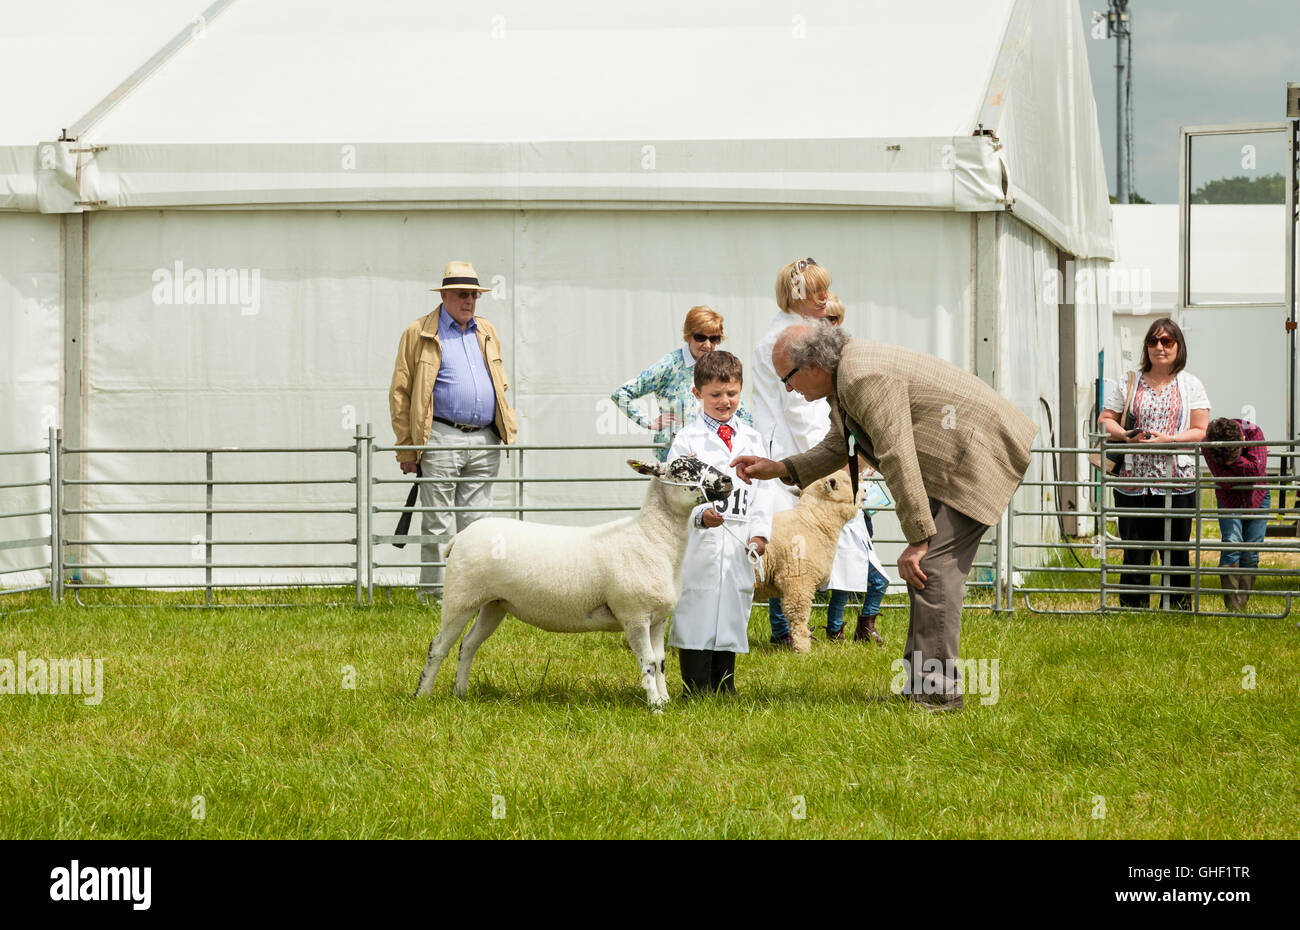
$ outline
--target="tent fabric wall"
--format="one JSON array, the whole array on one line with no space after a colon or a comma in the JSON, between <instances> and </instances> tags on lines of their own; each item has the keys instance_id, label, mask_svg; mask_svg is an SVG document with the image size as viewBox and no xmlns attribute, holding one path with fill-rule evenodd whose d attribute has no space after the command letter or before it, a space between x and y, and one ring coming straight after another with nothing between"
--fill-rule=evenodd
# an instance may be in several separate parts
<instances>
[{"instance_id":1,"label":"tent fabric wall","mask_svg":"<svg viewBox=\"0 0 1300 930\"><path fill-rule=\"evenodd\" d=\"M1013 217L1003 216L999 224L999 372L996 386L1001 394L1013 402L1040 427L1034 446L1050 446L1059 421L1059 323L1057 302L1050 297L1049 283L1057 268L1057 251L1045 237ZM1017 517L1013 530L1017 542L1033 543L1060 538L1059 528L1053 518ZM1055 496L1048 487L1022 486L1015 495L1016 508L1041 510L1055 507ZM1035 456L1025 480L1032 481L1050 480L1053 476L1044 469L1042 456ZM1032 556L1022 553L1021 560Z\"/></svg>"},{"instance_id":2,"label":"tent fabric wall","mask_svg":"<svg viewBox=\"0 0 1300 930\"><path fill-rule=\"evenodd\" d=\"M1017 56L1000 104L996 131L1007 168L1010 211L1071 254L1081 258L1114 258L1106 178L1098 124L1088 67L1086 43L1077 5L1073 0L1040 0L1027 4L1026 36L1007 53Z\"/></svg>"},{"instance_id":3,"label":"tent fabric wall","mask_svg":"<svg viewBox=\"0 0 1300 930\"><path fill-rule=\"evenodd\" d=\"M5 337L0 341L0 450L45 448L49 428L58 424L61 353L60 300L60 217L17 214L0 220L0 319ZM0 458L0 484L35 481L49 476L47 456L4 456ZM45 488L0 489L0 512L16 512L48 507L50 499ZM48 517L5 518L0 529L3 539L26 539L50 533ZM49 549L0 549L0 572L49 561ZM0 576L0 585L10 586L40 582L33 572Z\"/></svg>"},{"instance_id":4,"label":"tent fabric wall","mask_svg":"<svg viewBox=\"0 0 1300 930\"><path fill-rule=\"evenodd\" d=\"M970 357L970 221L949 213L474 211L185 212L97 214L89 229L88 422L90 447L342 446L352 442L352 424L373 423L377 442L392 444L386 396L398 337L407 323L437 307L437 295L429 291L446 259L470 257L485 282L498 284L479 306L507 344L522 443L567 445L649 443L652 438L613 409L612 390L681 343L681 322L690 305L709 303L727 318L727 347L750 367L753 347L776 312L772 290L777 270L792 256L812 254L835 274L834 287L849 307L846 327L856 335L904 344L968 366ZM351 536L352 515L276 516L218 515L213 535L226 539L319 539ZM349 456L312 454L299 459L220 452L216 478L337 477L351 473ZM254 313L234 299L224 304L174 302L177 261L182 273L252 266L261 284ZM204 456L186 453L144 458L105 453L92 460L89 477L100 480L202 480ZM202 514L179 518L108 513L87 518L88 539L189 539L204 532ZM353 489L345 485L219 488L217 506L351 506ZM639 506L642 484L612 483L531 485L525 501L534 506ZM622 460L637 453L525 452L529 477L632 477ZM88 507L201 507L203 487L94 486L88 489ZM218 561L341 561L348 554L338 547L218 548ZM82 554L86 565L185 561L189 548L97 545ZM340 579L347 571L250 571L219 571L217 580ZM124 583L194 582L198 570L151 571L128 569L107 574ZM544 522L593 523L614 514L531 514ZM376 477L399 478L391 453L375 457ZM414 548L399 555L385 546L379 561L415 560ZM499 507L515 503L512 486L496 486ZM406 488L388 484L384 503L398 504ZM503 478L519 473L518 452L502 468ZM380 514L377 533L396 517Z\"/></svg>"}]
</instances>

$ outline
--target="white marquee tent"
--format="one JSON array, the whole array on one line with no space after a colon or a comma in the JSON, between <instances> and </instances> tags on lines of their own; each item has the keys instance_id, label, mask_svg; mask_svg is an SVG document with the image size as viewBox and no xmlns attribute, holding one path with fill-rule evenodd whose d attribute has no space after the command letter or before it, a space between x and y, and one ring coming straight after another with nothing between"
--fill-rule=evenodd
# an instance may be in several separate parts
<instances>
[{"instance_id":1,"label":"white marquee tent","mask_svg":"<svg viewBox=\"0 0 1300 930\"><path fill-rule=\"evenodd\" d=\"M38 446L53 423L71 447L346 446L356 424L374 423L376 442L391 443L386 393L398 336L407 323L437 307L431 288L448 259L469 259L496 289L479 307L507 344L522 443L605 445L650 439L609 411L608 393L679 343L684 311L705 302L727 317L727 346L746 361L775 311L771 285L782 263L810 254L832 270L851 333L932 352L982 376L1041 423L1040 441L1075 442L1090 405L1096 354L1111 338L1110 309L1093 301L1062 308L1053 276L1061 262L1096 268L1114 257L1109 206L1082 27L1074 0L943 0L781 3L463 3L453 10L412 0L220 0L205 9L185 0L119 6L55 0L27 11L0 41L6 112L0 120L0 307L10 339L0 358L0 449ZM203 518L100 513L87 516L68 538L183 540L206 533ZM351 516L216 517L220 538L331 538L352 535ZM203 456L132 457L103 454L87 467L100 480L202 479ZM525 453L528 476L625 475L619 453ZM636 484L529 486L529 505L635 504ZM86 509L195 504L195 488L87 487ZM176 548L98 544L79 553L86 564L177 562ZM240 561L340 561L338 548L243 549ZM352 488L318 485L288 490L301 508L351 503ZM118 570L109 577L130 582L194 581L194 571ZM218 477L256 477L266 458L219 456ZM225 572L246 580L342 576L341 569ZM255 486L223 490L222 506L264 505L270 492ZM341 461L302 455L303 474L335 474ZM375 457L376 477L398 477L390 453ZM537 519L603 520L608 514L538 515ZM1039 488L1022 489L1023 507L1040 501ZM186 292L186 271L205 285Z\"/></svg>"}]
</instances>

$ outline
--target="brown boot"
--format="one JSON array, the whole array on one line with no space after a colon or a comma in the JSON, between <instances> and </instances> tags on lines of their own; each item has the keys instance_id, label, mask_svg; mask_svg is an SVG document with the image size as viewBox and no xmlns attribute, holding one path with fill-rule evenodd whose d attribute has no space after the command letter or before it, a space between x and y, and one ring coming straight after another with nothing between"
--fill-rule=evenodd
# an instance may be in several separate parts
<instances>
[{"instance_id":1,"label":"brown boot","mask_svg":"<svg viewBox=\"0 0 1300 930\"><path fill-rule=\"evenodd\" d=\"M1236 578L1238 592L1238 608L1240 612L1245 612L1252 591L1255 585L1256 575L1237 575Z\"/></svg>"},{"instance_id":2,"label":"brown boot","mask_svg":"<svg viewBox=\"0 0 1300 930\"><path fill-rule=\"evenodd\" d=\"M1222 594L1225 610L1230 611L1236 611L1238 608L1238 597L1237 590L1240 576L1229 574L1220 574Z\"/></svg>"},{"instance_id":3,"label":"brown boot","mask_svg":"<svg viewBox=\"0 0 1300 930\"><path fill-rule=\"evenodd\" d=\"M875 623L876 615L866 615L859 613L855 633L853 638L855 642L869 641L883 646L884 640L876 630Z\"/></svg>"}]
</instances>

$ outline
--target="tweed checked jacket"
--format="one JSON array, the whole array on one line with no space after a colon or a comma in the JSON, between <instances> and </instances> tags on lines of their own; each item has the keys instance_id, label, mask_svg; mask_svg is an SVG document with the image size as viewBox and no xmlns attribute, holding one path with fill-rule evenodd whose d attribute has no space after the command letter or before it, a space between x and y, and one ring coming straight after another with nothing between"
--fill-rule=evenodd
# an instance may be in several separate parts
<instances>
[{"instance_id":1,"label":"tweed checked jacket","mask_svg":"<svg viewBox=\"0 0 1300 930\"><path fill-rule=\"evenodd\" d=\"M852 339L845 345L838 370L832 374L835 391L830 430L819 446L783 461L792 481L802 487L847 465L848 455L842 422L846 415L864 456L882 475L895 497L901 526L909 543L923 542L936 533L928 499L939 500L982 524L996 524L1029 467L1031 443L1038 429L1029 417L972 374L927 354L865 339Z\"/></svg>"}]
</instances>

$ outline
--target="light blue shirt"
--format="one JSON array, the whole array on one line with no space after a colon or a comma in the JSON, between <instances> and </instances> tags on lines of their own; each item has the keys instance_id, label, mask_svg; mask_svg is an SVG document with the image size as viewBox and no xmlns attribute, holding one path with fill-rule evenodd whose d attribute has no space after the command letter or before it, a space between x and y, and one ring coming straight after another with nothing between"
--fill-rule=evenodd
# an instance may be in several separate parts
<instances>
[{"instance_id":1,"label":"light blue shirt","mask_svg":"<svg viewBox=\"0 0 1300 930\"><path fill-rule=\"evenodd\" d=\"M440 306L438 328L441 351L441 364L434 386L432 399L434 416L462 425L483 427L493 424L495 415L495 391L477 337L477 322L472 319L464 330L453 320L444 307Z\"/></svg>"}]
</instances>

